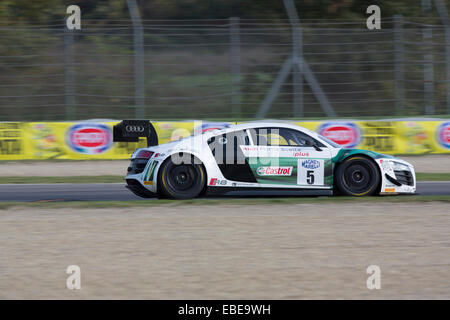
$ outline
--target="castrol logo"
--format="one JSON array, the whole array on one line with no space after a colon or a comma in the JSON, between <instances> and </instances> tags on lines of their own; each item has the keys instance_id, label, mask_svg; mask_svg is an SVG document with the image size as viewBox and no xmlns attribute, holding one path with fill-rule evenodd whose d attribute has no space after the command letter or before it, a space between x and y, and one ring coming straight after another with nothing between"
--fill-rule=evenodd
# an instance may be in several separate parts
<instances>
[{"instance_id":1,"label":"castrol logo","mask_svg":"<svg viewBox=\"0 0 450 320\"><path fill-rule=\"evenodd\" d=\"M266 167L258 167L257 170L257 174L261 176L291 176L293 167L278 167L268 166Z\"/></svg>"}]
</instances>

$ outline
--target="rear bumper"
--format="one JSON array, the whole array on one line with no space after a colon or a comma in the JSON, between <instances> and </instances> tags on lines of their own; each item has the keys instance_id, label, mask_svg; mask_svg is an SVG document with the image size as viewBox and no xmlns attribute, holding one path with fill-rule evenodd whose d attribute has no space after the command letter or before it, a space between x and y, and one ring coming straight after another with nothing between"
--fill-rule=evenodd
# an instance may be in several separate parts
<instances>
[{"instance_id":1,"label":"rear bumper","mask_svg":"<svg viewBox=\"0 0 450 320\"><path fill-rule=\"evenodd\" d=\"M127 177L126 182L127 183L126 187L136 195L145 198L151 198L156 197L156 193L152 192L144 187L138 180L134 179L128 179Z\"/></svg>"},{"instance_id":2,"label":"rear bumper","mask_svg":"<svg viewBox=\"0 0 450 320\"><path fill-rule=\"evenodd\" d=\"M143 172L149 160L147 159L131 159L131 161L129 166L127 169L127 175L134 175L139 174Z\"/></svg>"},{"instance_id":3,"label":"rear bumper","mask_svg":"<svg viewBox=\"0 0 450 320\"><path fill-rule=\"evenodd\" d=\"M155 197L157 192L155 169L158 166L159 162L151 159L149 160L133 159L127 169L128 173L125 178L127 183L127 188L137 195L143 197Z\"/></svg>"}]
</instances>

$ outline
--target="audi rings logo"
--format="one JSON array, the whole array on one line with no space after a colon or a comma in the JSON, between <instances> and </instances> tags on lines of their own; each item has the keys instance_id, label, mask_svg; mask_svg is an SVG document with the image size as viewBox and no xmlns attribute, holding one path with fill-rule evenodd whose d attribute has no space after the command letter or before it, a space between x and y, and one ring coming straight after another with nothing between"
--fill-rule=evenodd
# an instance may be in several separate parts
<instances>
[{"instance_id":1,"label":"audi rings logo","mask_svg":"<svg viewBox=\"0 0 450 320\"><path fill-rule=\"evenodd\" d=\"M126 132L131 133L140 133L144 132L145 129L144 126L134 125L127 125L125 128Z\"/></svg>"}]
</instances>

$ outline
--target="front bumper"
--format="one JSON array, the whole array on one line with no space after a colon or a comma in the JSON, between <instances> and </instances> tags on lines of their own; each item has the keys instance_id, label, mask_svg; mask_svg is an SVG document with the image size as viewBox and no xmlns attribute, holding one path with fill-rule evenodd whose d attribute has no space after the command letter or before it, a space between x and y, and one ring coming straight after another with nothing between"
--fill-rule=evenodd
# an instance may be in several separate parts
<instances>
[{"instance_id":1,"label":"front bumper","mask_svg":"<svg viewBox=\"0 0 450 320\"><path fill-rule=\"evenodd\" d=\"M382 158L377 160L380 167L382 178L381 185L380 194L412 194L416 192L416 180L414 167L409 163L403 160L399 159L387 159Z\"/></svg>"}]
</instances>

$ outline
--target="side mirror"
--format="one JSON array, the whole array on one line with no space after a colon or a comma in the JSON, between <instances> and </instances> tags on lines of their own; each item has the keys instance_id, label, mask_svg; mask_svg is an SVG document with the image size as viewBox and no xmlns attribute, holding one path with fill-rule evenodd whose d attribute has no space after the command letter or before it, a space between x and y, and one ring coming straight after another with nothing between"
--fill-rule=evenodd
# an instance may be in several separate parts
<instances>
[{"instance_id":1,"label":"side mirror","mask_svg":"<svg viewBox=\"0 0 450 320\"><path fill-rule=\"evenodd\" d=\"M313 148L317 151L322 151L322 150L317 144L314 140L307 140L305 144L306 146L311 147L315 147Z\"/></svg>"}]
</instances>

